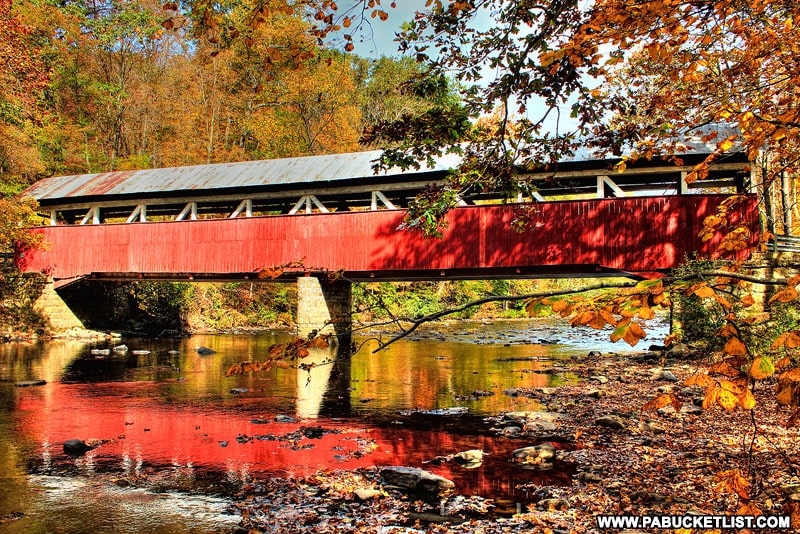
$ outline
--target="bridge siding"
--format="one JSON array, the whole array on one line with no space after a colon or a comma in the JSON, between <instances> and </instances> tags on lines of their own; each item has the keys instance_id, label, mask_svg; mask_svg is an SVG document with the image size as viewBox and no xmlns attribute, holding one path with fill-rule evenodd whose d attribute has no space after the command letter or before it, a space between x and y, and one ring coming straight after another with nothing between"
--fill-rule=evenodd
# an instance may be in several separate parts
<instances>
[{"instance_id":1,"label":"bridge siding","mask_svg":"<svg viewBox=\"0 0 800 534\"><path fill-rule=\"evenodd\" d=\"M246 273L302 259L306 268L351 271L394 271L578 265L597 265L618 270L640 272L666 269L677 265L688 252L697 251L702 255L713 256L720 237L703 244L697 236L704 217L713 213L725 196L694 195L544 203L535 205L529 228L521 234L508 229L518 207L513 205L456 208L448 217L450 223L443 240L426 240L413 233L395 231L405 212L399 211L351 212L339 213L169 222L43 227L32 231L43 233L51 246L46 250L28 251L18 262L24 271L48 271L58 279L95 273L204 274ZM756 199L751 196L738 213L753 227L753 240L757 234Z\"/></svg>"}]
</instances>

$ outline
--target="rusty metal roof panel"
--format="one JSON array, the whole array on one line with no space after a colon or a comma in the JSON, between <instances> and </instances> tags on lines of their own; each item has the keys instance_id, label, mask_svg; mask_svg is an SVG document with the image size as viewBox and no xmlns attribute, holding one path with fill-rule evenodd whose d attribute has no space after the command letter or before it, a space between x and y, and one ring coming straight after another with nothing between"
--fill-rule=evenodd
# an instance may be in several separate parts
<instances>
[{"instance_id":1,"label":"rusty metal roof panel","mask_svg":"<svg viewBox=\"0 0 800 534\"><path fill-rule=\"evenodd\" d=\"M419 170L395 168L376 174L372 167L380 151L366 152L215 164L55 177L43 179L26 190L24 195L43 200L75 199L102 195L143 196L154 195L163 196L170 193L201 190L210 193L216 190L244 189L292 185L300 186L331 185L335 182L386 177L389 182L401 180L406 176L415 174L446 171L459 163L456 156L442 157L432 169L423 165Z\"/></svg>"}]
</instances>

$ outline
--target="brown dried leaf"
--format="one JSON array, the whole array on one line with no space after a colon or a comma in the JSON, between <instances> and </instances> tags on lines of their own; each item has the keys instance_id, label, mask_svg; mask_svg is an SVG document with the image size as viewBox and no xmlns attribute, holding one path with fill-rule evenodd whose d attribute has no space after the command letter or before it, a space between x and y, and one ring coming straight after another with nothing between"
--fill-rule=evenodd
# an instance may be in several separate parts
<instances>
[{"instance_id":1,"label":"brown dried leaf","mask_svg":"<svg viewBox=\"0 0 800 534\"><path fill-rule=\"evenodd\" d=\"M734 326L730 324L725 324L722 328L718 333L719 337L723 337L738 336L738 330Z\"/></svg>"},{"instance_id":2,"label":"brown dried leaf","mask_svg":"<svg viewBox=\"0 0 800 534\"><path fill-rule=\"evenodd\" d=\"M750 482L743 476L738 468L718 473L715 477L715 482L717 482L717 489L719 490L737 494L741 498L747 500L750 498L749 494Z\"/></svg>"},{"instance_id":3,"label":"brown dried leaf","mask_svg":"<svg viewBox=\"0 0 800 534\"><path fill-rule=\"evenodd\" d=\"M634 346L642 339L646 338L646 334L642 328L636 323L631 322L625 332L623 336L623 340L627 342L630 346Z\"/></svg>"},{"instance_id":4,"label":"brown dried leaf","mask_svg":"<svg viewBox=\"0 0 800 534\"><path fill-rule=\"evenodd\" d=\"M615 318L609 310L603 309L598 312L599 314L609 325L616 326L617 322Z\"/></svg>"},{"instance_id":5,"label":"brown dried leaf","mask_svg":"<svg viewBox=\"0 0 800 534\"><path fill-rule=\"evenodd\" d=\"M258 279L264 279L268 278L271 279L275 279L279 277L283 274L283 268L279 267L269 267L265 268L258 272Z\"/></svg>"},{"instance_id":6,"label":"brown dried leaf","mask_svg":"<svg viewBox=\"0 0 800 534\"><path fill-rule=\"evenodd\" d=\"M602 313L597 312L591 322L587 325L595 329L600 330L605 327L607 323L605 318Z\"/></svg>"},{"instance_id":7,"label":"brown dried leaf","mask_svg":"<svg viewBox=\"0 0 800 534\"><path fill-rule=\"evenodd\" d=\"M653 296L652 301L653 305L663 306L664 307L669 306L670 302L666 292L660 293Z\"/></svg>"},{"instance_id":8,"label":"brown dried leaf","mask_svg":"<svg viewBox=\"0 0 800 534\"><path fill-rule=\"evenodd\" d=\"M753 296L749 294L746 295L740 299L740 303L742 307L746 308L752 306L756 302Z\"/></svg>"},{"instance_id":9,"label":"brown dried leaf","mask_svg":"<svg viewBox=\"0 0 800 534\"><path fill-rule=\"evenodd\" d=\"M716 294L715 293L714 297L717 302L727 310L731 309L731 303L725 298L720 295Z\"/></svg>"},{"instance_id":10,"label":"brown dried leaf","mask_svg":"<svg viewBox=\"0 0 800 534\"><path fill-rule=\"evenodd\" d=\"M777 402L782 405L800 406L800 382L790 379L783 379L778 382L776 397Z\"/></svg>"},{"instance_id":11,"label":"brown dried leaf","mask_svg":"<svg viewBox=\"0 0 800 534\"><path fill-rule=\"evenodd\" d=\"M676 343L680 339L678 333L674 333L667 336L666 336L663 342L664 346L669 347Z\"/></svg>"},{"instance_id":12,"label":"brown dried leaf","mask_svg":"<svg viewBox=\"0 0 800 534\"><path fill-rule=\"evenodd\" d=\"M683 383L687 386L696 386L705 388L716 382L707 374L697 374L692 376Z\"/></svg>"},{"instance_id":13,"label":"brown dried leaf","mask_svg":"<svg viewBox=\"0 0 800 534\"><path fill-rule=\"evenodd\" d=\"M586 325L593 321L595 317L595 313L590 311L586 311L578 314L570 321L570 326L581 326Z\"/></svg>"},{"instance_id":14,"label":"brown dried leaf","mask_svg":"<svg viewBox=\"0 0 800 534\"><path fill-rule=\"evenodd\" d=\"M785 514L788 514L791 518L791 526L796 532L800 527L800 502L791 502L783 504L781 511Z\"/></svg>"},{"instance_id":15,"label":"brown dried leaf","mask_svg":"<svg viewBox=\"0 0 800 534\"><path fill-rule=\"evenodd\" d=\"M655 398L643 405L642 409L647 411L648 410L654 411L671 404L678 412L682 404L680 400L673 394L664 393Z\"/></svg>"},{"instance_id":16,"label":"brown dried leaf","mask_svg":"<svg viewBox=\"0 0 800 534\"><path fill-rule=\"evenodd\" d=\"M747 353L747 349L743 342L737 337L730 337L725 345L723 350L726 355L735 356L745 356Z\"/></svg>"},{"instance_id":17,"label":"brown dried leaf","mask_svg":"<svg viewBox=\"0 0 800 534\"><path fill-rule=\"evenodd\" d=\"M791 385L779 384L778 391L776 395L776 399L778 403L785 406L793 404L794 396L794 387Z\"/></svg>"},{"instance_id":18,"label":"brown dried leaf","mask_svg":"<svg viewBox=\"0 0 800 534\"><path fill-rule=\"evenodd\" d=\"M791 331L789 332L785 332L776 339L770 347L774 350L779 348L782 346L788 349L792 349L797 348L800 344L800 332L796 331Z\"/></svg>"},{"instance_id":19,"label":"brown dried leaf","mask_svg":"<svg viewBox=\"0 0 800 534\"><path fill-rule=\"evenodd\" d=\"M329 348L330 344L327 338L320 336L316 336L306 342L306 347L311 348L316 348L320 349Z\"/></svg>"},{"instance_id":20,"label":"brown dried leaf","mask_svg":"<svg viewBox=\"0 0 800 534\"><path fill-rule=\"evenodd\" d=\"M787 380L796 382L800 382L800 368L795 368L784 372L777 378L781 381Z\"/></svg>"},{"instance_id":21,"label":"brown dried leaf","mask_svg":"<svg viewBox=\"0 0 800 534\"><path fill-rule=\"evenodd\" d=\"M700 298L709 298L714 297L716 293L714 291L711 287L704 283L697 286L693 289L692 293Z\"/></svg>"},{"instance_id":22,"label":"brown dried leaf","mask_svg":"<svg viewBox=\"0 0 800 534\"><path fill-rule=\"evenodd\" d=\"M755 505L751 503L745 503L736 511L735 515L739 515L758 516L763 515L763 512Z\"/></svg>"},{"instance_id":23,"label":"brown dried leaf","mask_svg":"<svg viewBox=\"0 0 800 534\"><path fill-rule=\"evenodd\" d=\"M772 304L775 302L786 303L790 302L794 300L798 297L798 291L793 287L789 287L780 291L774 295L769 299L768 304Z\"/></svg>"},{"instance_id":24,"label":"brown dried leaf","mask_svg":"<svg viewBox=\"0 0 800 534\"><path fill-rule=\"evenodd\" d=\"M719 362L714 364L709 367L708 372L711 373L719 374L730 377L736 377L741 375L741 371L735 368L727 361L723 362Z\"/></svg>"},{"instance_id":25,"label":"brown dried leaf","mask_svg":"<svg viewBox=\"0 0 800 534\"><path fill-rule=\"evenodd\" d=\"M800 409L799 409L794 412L786 422L784 426L788 428L799 425L800 423Z\"/></svg>"},{"instance_id":26,"label":"brown dried leaf","mask_svg":"<svg viewBox=\"0 0 800 534\"><path fill-rule=\"evenodd\" d=\"M772 344L771 347L772 350L775 350L785 345L787 338L788 340L789 332L785 332L778 336Z\"/></svg>"}]
</instances>

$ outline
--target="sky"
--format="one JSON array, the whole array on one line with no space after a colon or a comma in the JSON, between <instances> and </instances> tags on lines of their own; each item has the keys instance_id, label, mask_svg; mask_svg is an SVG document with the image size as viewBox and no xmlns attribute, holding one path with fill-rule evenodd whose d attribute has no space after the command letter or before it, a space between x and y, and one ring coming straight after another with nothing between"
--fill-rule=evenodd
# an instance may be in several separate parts
<instances>
[{"instance_id":1,"label":"sky","mask_svg":"<svg viewBox=\"0 0 800 534\"><path fill-rule=\"evenodd\" d=\"M360 56L370 58L378 58L383 56L398 57L402 55L398 50L398 43L394 41L396 33L405 21L412 20L416 12L426 10L425 4L427 0L395 0L396 4L395 8L388 7L392 0L382 0L383 8L388 14L389 18L385 21L370 18L368 14L364 25L359 29L352 27L346 30L353 35L354 53ZM564 104L561 108L562 113L560 130L569 129L575 125L575 121L570 118L570 104ZM529 118L537 120L544 109L541 104L529 102ZM482 10L475 23L488 26L492 23L487 12ZM487 68L483 74L483 83L487 83L495 78L497 73ZM552 133L556 131L555 114L548 118L546 129Z\"/></svg>"},{"instance_id":2,"label":"sky","mask_svg":"<svg viewBox=\"0 0 800 534\"><path fill-rule=\"evenodd\" d=\"M396 0L397 5L394 9L388 6L383 7L389 16L388 20L384 21L367 17L367 23L358 31L353 32L355 50L353 52L362 57L377 58L384 56L390 56L399 57L397 42L394 42L395 32L399 30L403 22L412 20L416 11L425 10L425 0Z\"/></svg>"}]
</instances>

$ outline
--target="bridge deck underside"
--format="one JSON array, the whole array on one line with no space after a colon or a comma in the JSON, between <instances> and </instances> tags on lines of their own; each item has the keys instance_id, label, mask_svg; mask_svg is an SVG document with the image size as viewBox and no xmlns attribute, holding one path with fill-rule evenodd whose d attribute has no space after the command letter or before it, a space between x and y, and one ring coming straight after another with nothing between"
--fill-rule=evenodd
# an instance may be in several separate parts
<instances>
[{"instance_id":1,"label":"bridge deck underside","mask_svg":"<svg viewBox=\"0 0 800 534\"><path fill-rule=\"evenodd\" d=\"M518 205L475 206L455 209L448 216L449 225L442 240L427 240L414 233L396 230L406 212L399 210L144 223L45 227L33 230L45 234L47 249L27 251L16 260L22 270L47 272L57 280L85 276L122 279L221 279L254 278L265 269L284 277L304 272L341 271L351 279L409 279L592 275L661 272L680 264L686 255L695 252L704 257L715 257L721 235L704 243L698 236L704 217L714 214L726 195L691 195L685 196L625 198ZM734 219L748 224L751 241L757 240L756 198L749 195L736 209ZM529 210L527 227L519 233L511 229L512 222L526 206Z\"/></svg>"}]
</instances>

